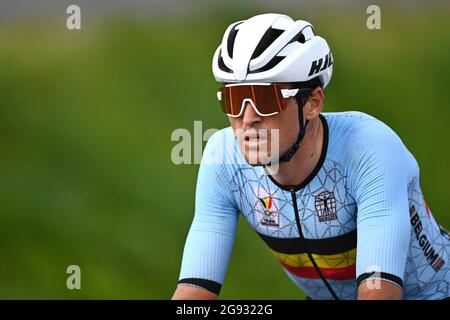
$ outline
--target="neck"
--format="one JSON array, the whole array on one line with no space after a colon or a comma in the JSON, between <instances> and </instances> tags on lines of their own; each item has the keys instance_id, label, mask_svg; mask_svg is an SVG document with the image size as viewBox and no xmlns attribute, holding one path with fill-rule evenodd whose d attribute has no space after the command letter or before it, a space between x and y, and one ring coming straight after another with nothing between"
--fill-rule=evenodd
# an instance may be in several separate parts
<instances>
[{"instance_id":1,"label":"neck","mask_svg":"<svg viewBox=\"0 0 450 320\"><path fill-rule=\"evenodd\" d=\"M295 186L301 184L313 171L320 159L323 143L324 135L323 124L319 117L316 118L311 120L307 127L304 138L300 144L299 148L293 157L290 161L279 164L278 171L271 176L280 184L287 186Z\"/></svg>"}]
</instances>

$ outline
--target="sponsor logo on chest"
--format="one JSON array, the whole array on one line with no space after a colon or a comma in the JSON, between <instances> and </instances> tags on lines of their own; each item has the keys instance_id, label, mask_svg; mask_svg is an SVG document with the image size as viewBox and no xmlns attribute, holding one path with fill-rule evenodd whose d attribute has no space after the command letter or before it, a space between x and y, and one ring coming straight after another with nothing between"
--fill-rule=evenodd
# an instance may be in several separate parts
<instances>
[{"instance_id":1,"label":"sponsor logo on chest","mask_svg":"<svg viewBox=\"0 0 450 320\"><path fill-rule=\"evenodd\" d=\"M338 220L337 219L336 200L334 194L334 193L327 191L323 191L315 197L315 209L320 222L325 222L334 220Z\"/></svg>"}]
</instances>

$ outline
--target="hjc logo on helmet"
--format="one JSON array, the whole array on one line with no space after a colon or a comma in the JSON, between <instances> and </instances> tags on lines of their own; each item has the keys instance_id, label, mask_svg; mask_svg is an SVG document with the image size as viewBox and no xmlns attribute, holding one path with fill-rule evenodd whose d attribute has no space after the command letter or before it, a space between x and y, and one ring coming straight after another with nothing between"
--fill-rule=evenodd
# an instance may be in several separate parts
<instances>
[{"instance_id":1,"label":"hjc logo on helmet","mask_svg":"<svg viewBox=\"0 0 450 320\"><path fill-rule=\"evenodd\" d=\"M332 56L331 51L323 58L321 58L312 62L309 74L308 76L313 76L311 75L316 74L324 70L329 67L333 64L333 60Z\"/></svg>"}]
</instances>

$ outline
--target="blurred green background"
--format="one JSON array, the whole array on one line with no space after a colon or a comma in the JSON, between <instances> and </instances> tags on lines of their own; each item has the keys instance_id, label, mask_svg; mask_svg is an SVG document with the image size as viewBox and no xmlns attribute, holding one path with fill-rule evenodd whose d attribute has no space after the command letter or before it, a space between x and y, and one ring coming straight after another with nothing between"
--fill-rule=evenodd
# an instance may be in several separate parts
<instances>
[{"instance_id":1,"label":"blurred green background","mask_svg":"<svg viewBox=\"0 0 450 320\"><path fill-rule=\"evenodd\" d=\"M448 5L410 6L405 2L392 6L382 5L382 30L366 29L366 1L343 6L310 3L302 8L292 4L285 7L274 0L271 5L248 3L213 7L206 4L185 14L121 9L107 14L84 14L82 5L82 31L68 31L65 26L65 7L61 4L48 15L41 13L3 18L0 28L0 298L43 299L129 299L170 299L177 281L184 243L193 215L197 165L174 165L171 161L171 150L176 143L169 139L175 128L186 128L193 132L193 120L203 120L203 129L226 127L229 121L220 113L215 96L217 86L211 72L211 59L225 29L231 22L269 11L287 13L295 18L311 21L318 33L327 39L334 53L334 75L326 94L326 111L358 110L372 114L387 123L398 133L420 164L422 189L437 221L450 228L449 189L450 174L448 78L450 73L450 10ZM241 218L236 240L221 299L301 299L304 295L289 280L263 243ZM72 264L81 266L81 290L66 289L66 267Z\"/></svg>"}]
</instances>

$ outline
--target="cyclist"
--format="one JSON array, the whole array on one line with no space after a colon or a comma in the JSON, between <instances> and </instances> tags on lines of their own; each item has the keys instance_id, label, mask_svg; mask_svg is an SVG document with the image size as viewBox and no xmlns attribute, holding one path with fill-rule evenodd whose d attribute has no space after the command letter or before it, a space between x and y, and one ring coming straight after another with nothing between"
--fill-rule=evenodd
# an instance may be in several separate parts
<instances>
[{"instance_id":1,"label":"cyclist","mask_svg":"<svg viewBox=\"0 0 450 320\"><path fill-rule=\"evenodd\" d=\"M217 299L224 279L234 240L239 212L267 245L290 279L312 299L444 299L450 296L450 236L435 220L421 193L418 164L396 133L381 121L361 112L323 113L324 91L332 76L333 57L327 42L316 34L311 24L303 20L295 21L286 15L264 14L231 24L227 29L213 59L213 72L216 80L225 84L218 94L224 111L229 117L231 126L216 133L208 141L198 174L194 218L185 245L180 275L173 299ZM278 152L272 152L272 142L278 128Z\"/></svg>"}]
</instances>

